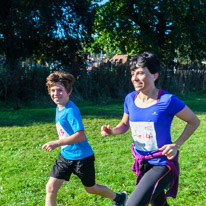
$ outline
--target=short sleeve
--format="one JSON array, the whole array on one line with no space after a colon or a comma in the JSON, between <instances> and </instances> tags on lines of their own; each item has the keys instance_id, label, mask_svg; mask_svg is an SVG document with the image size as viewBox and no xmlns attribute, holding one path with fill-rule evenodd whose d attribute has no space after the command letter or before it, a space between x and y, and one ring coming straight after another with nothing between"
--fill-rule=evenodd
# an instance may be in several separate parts
<instances>
[{"instance_id":1,"label":"short sleeve","mask_svg":"<svg viewBox=\"0 0 206 206\"><path fill-rule=\"evenodd\" d=\"M124 103L124 113L129 114L128 108L127 104L128 106L128 96L126 96Z\"/></svg>"},{"instance_id":2,"label":"short sleeve","mask_svg":"<svg viewBox=\"0 0 206 206\"><path fill-rule=\"evenodd\" d=\"M70 108L68 112L67 119L67 120L71 126L74 133L78 132L76 131L84 130L84 126L83 125L81 116L80 112L77 108L73 109L75 108Z\"/></svg>"},{"instance_id":3,"label":"short sleeve","mask_svg":"<svg viewBox=\"0 0 206 206\"><path fill-rule=\"evenodd\" d=\"M174 115L181 111L185 106L185 102L184 104L179 98L174 95L172 95L171 98L171 100L168 107L169 111L170 114Z\"/></svg>"}]
</instances>

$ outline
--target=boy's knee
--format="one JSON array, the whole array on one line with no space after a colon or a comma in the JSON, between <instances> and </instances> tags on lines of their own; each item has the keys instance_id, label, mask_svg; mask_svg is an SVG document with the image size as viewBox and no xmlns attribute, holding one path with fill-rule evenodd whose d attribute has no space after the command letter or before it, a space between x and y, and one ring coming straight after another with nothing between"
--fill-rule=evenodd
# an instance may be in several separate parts
<instances>
[{"instance_id":1,"label":"boy's knee","mask_svg":"<svg viewBox=\"0 0 206 206\"><path fill-rule=\"evenodd\" d=\"M87 193L91 194L95 194L96 190L96 185L95 185L91 187L86 187L85 185L85 191L86 189Z\"/></svg>"},{"instance_id":2,"label":"boy's knee","mask_svg":"<svg viewBox=\"0 0 206 206\"><path fill-rule=\"evenodd\" d=\"M54 185L49 182L46 184L46 193L57 193L58 189L55 188Z\"/></svg>"}]
</instances>

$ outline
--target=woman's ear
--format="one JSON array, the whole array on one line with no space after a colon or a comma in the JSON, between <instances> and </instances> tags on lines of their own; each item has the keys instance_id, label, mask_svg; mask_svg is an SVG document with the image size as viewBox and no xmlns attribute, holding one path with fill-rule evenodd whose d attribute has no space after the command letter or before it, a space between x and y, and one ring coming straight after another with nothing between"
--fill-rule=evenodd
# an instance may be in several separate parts
<instances>
[{"instance_id":1,"label":"woman's ear","mask_svg":"<svg viewBox=\"0 0 206 206\"><path fill-rule=\"evenodd\" d=\"M159 73L152 74L154 75L154 81L156 81L158 79L159 75Z\"/></svg>"}]
</instances>

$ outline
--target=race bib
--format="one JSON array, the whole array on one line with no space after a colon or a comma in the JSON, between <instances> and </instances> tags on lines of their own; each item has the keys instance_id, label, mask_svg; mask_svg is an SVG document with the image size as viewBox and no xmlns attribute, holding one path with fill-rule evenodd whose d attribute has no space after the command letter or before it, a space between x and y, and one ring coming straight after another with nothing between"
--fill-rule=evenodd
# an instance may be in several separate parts
<instances>
[{"instance_id":1,"label":"race bib","mask_svg":"<svg viewBox=\"0 0 206 206\"><path fill-rule=\"evenodd\" d=\"M135 146L136 149L142 151L149 151L156 150L158 149L157 145L156 134L154 127L154 122L131 122L130 120L130 125Z\"/></svg>"},{"instance_id":2,"label":"race bib","mask_svg":"<svg viewBox=\"0 0 206 206\"><path fill-rule=\"evenodd\" d=\"M56 126L59 139L63 139L69 137L69 135L64 129L61 125L59 121L56 123ZM61 146L61 149L65 148L67 145L63 145L65 146Z\"/></svg>"}]
</instances>

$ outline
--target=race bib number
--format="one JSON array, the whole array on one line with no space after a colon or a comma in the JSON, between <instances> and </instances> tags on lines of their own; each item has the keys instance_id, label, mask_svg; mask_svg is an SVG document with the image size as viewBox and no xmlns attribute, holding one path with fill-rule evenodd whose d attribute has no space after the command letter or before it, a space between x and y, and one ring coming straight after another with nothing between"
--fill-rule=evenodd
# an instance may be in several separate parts
<instances>
[{"instance_id":1,"label":"race bib number","mask_svg":"<svg viewBox=\"0 0 206 206\"><path fill-rule=\"evenodd\" d=\"M158 149L157 145L156 134L154 127L154 122L130 122L130 125L135 146L136 149L142 151L149 151L156 150Z\"/></svg>"},{"instance_id":2,"label":"race bib number","mask_svg":"<svg viewBox=\"0 0 206 206\"><path fill-rule=\"evenodd\" d=\"M59 121L58 123L57 121L56 126L59 139L63 139L69 137L69 135L64 129L61 125ZM67 145L63 145L65 146L61 146L61 149L65 148Z\"/></svg>"}]
</instances>

